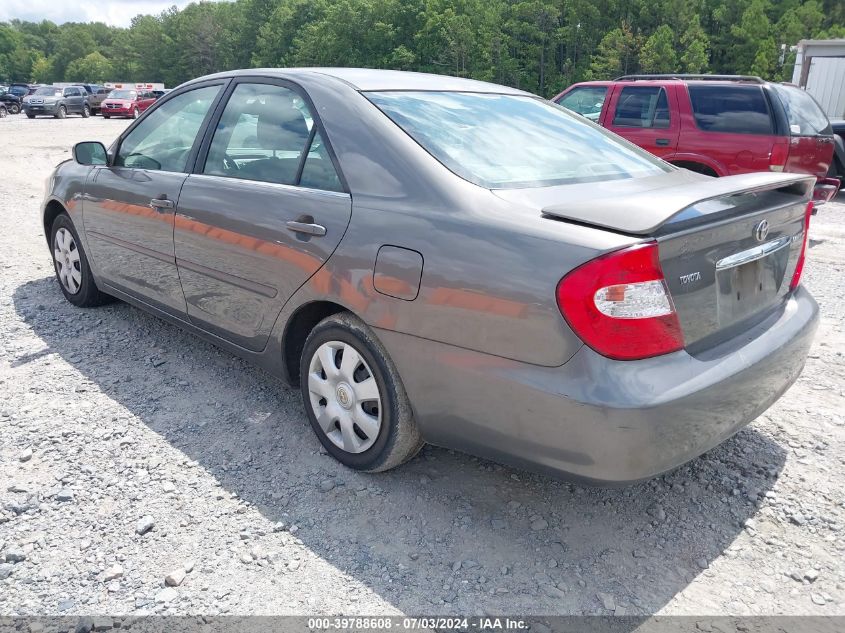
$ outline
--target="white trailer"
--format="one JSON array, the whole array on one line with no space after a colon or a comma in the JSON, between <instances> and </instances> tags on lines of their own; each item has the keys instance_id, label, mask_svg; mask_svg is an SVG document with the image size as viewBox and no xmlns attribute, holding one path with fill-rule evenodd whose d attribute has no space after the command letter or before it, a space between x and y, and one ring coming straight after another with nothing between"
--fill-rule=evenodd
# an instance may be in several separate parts
<instances>
[{"instance_id":1,"label":"white trailer","mask_svg":"<svg viewBox=\"0 0 845 633\"><path fill-rule=\"evenodd\" d=\"M833 39L831 40L803 40L797 44L797 53L792 82L809 92L822 107L830 119L845 119L845 39Z\"/></svg>"}]
</instances>

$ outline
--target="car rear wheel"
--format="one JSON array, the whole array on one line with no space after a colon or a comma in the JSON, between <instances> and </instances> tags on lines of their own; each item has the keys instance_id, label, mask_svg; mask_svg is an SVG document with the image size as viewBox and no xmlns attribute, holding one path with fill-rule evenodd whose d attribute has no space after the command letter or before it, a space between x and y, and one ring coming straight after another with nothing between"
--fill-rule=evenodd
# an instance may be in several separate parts
<instances>
[{"instance_id":1,"label":"car rear wheel","mask_svg":"<svg viewBox=\"0 0 845 633\"><path fill-rule=\"evenodd\" d=\"M82 117L85 118L89 118L91 113L90 114L90 109L88 105L86 103L83 107L82 113Z\"/></svg>"},{"instance_id":2,"label":"car rear wheel","mask_svg":"<svg viewBox=\"0 0 845 633\"><path fill-rule=\"evenodd\" d=\"M312 427L325 449L336 459L351 469L369 472L380 472L397 466L412 458L424 444L415 422L409 400L397 371L383 346L366 324L352 314L342 313L325 318L313 329L306 340L300 363L301 392L305 408Z\"/></svg>"},{"instance_id":3,"label":"car rear wheel","mask_svg":"<svg viewBox=\"0 0 845 633\"><path fill-rule=\"evenodd\" d=\"M85 253L78 235L69 216L63 213L57 216L53 223L51 233L51 246L56 274L62 293L69 302L79 307L92 307L108 302L111 298L98 289L92 275Z\"/></svg>"},{"instance_id":4,"label":"car rear wheel","mask_svg":"<svg viewBox=\"0 0 845 633\"><path fill-rule=\"evenodd\" d=\"M59 119L63 119L66 118L67 112L66 107L63 105L59 106L59 107L55 117Z\"/></svg>"},{"instance_id":5,"label":"car rear wheel","mask_svg":"<svg viewBox=\"0 0 845 633\"><path fill-rule=\"evenodd\" d=\"M19 113L20 111L20 105L16 104L10 104L8 108L9 113L14 115Z\"/></svg>"}]
</instances>

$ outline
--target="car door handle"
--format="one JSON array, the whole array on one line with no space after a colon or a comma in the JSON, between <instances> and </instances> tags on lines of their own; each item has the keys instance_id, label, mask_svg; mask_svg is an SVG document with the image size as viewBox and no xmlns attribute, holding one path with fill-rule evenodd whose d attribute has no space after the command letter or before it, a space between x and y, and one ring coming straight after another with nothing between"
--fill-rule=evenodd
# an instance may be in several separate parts
<instances>
[{"instance_id":1,"label":"car door handle","mask_svg":"<svg viewBox=\"0 0 845 633\"><path fill-rule=\"evenodd\" d=\"M296 233L300 233L315 236L325 236L327 231L325 226L320 225L313 222L313 218L309 216L305 222L306 218L302 218L298 221L289 221L285 224L289 230Z\"/></svg>"},{"instance_id":2,"label":"car door handle","mask_svg":"<svg viewBox=\"0 0 845 633\"><path fill-rule=\"evenodd\" d=\"M833 137L818 137L818 141L823 144L832 144L834 141Z\"/></svg>"},{"instance_id":3,"label":"car door handle","mask_svg":"<svg viewBox=\"0 0 845 633\"><path fill-rule=\"evenodd\" d=\"M657 146L668 146L670 143L670 139L661 138L657 138L655 142Z\"/></svg>"},{"instance_id":4,"label":"car door handle","mask_svg":"<svg viewBox=\"0 0 845 633\"><path fill-rule=\"evenodd\" d=\"M157 211L162 211L171 209L175 208L175 202L166 198L155 198L150 200L149 207Z\"/></svg>"}]
</instances>

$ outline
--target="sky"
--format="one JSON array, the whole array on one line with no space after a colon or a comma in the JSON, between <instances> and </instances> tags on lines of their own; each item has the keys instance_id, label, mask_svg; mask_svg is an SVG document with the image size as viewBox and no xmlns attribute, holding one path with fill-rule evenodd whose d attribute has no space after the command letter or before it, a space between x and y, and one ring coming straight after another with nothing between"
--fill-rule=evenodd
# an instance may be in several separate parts
<instances>
[{"instance_id":1,"label":"sky","mask_svg":"<svg viewBox=\"0 0 845 633\"><path fill-rule=\"evenodd\" d=\"M22 20L39 22L45 19L58 23L100 21L110 25L127 27L134 16L140 14L157 14L175 5L181 8L189 4L191 0L0 0L0 22L16 18Z\"/></svg>"}]
</instances>

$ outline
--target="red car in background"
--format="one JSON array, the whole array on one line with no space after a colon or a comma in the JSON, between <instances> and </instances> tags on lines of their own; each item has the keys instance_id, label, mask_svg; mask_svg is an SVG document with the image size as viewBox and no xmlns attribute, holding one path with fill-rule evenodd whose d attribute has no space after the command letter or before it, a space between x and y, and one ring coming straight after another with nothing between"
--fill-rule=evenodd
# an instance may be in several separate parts
<instances>
[{"instance_id":1,"label":"red car in background","mask_svg":"<svg viewBox=\"0 0 845 633\"><path fill-rule=\"evenodd\" d=\"M100 110L103 117L107 119L114 116L119 117L127 117L136 118L155 102L158 97L151 91L140 91L129 89L117 89L110 92L106 99L101 103Z\"/></svg>"},{"instance_id":2,"label":"red car in background","mask_svg":"<svg viewBox=\"0 0 845 633\"><path fill-rule=\"evenodd\" d=\"M807 173L818 177L826 199L833 184L826 177L834 154L834 137L830 122L824 112L810 95L794 86L768 82L757 77L701 75L629 75L610 81L576 83L555 97L553 101L594 121L665 160L683 168L714 176L722 176L762 171Z\"/></svg>"}]
</instances>

